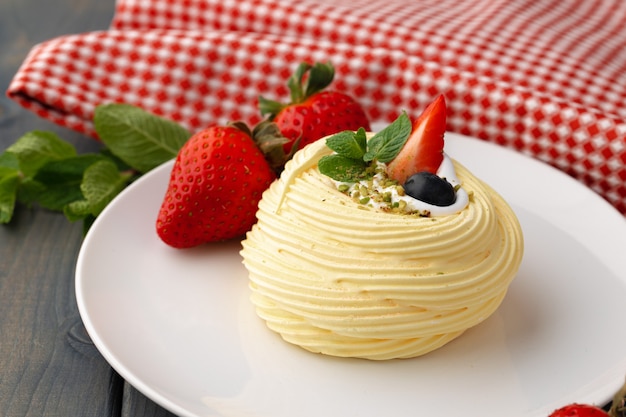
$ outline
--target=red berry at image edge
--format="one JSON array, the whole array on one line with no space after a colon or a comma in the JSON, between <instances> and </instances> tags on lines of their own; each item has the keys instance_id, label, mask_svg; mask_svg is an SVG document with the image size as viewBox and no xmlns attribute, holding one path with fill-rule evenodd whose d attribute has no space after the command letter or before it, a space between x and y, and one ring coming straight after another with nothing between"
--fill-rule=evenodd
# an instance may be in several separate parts
<instances>
[{"instance_id":1,"label":"red berry at image edge","mask_svg":"<svg viewBox=\"0 0 626 417\"><path fill-rule=\"evenodd\" d=\"M607 417L610 415L600 408L591 405L583 404L570 404L556 410L548 416L550 417Z\"/></svg>"}]
</instances>

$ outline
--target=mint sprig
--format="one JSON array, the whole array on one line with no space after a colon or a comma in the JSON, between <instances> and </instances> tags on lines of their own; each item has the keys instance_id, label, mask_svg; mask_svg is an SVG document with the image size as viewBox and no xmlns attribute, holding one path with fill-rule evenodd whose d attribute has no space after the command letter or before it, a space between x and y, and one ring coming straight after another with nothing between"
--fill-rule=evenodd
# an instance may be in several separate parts
<instances>
[{"instance_id":1,"label":"mint sprig","mask_svg":"<svg viewBox=\"0 0 626 417\"><path fill-rule=\"evenodd\" d=\"M100 138L110 150L114 154L131 167L142 173L146 172L175 156L182 145L191 136L188 131L173 121L160 117L128 104L107 104L96 108L94 116L94 127Z\"/></svg>"},{"instance_id":2,"label":"mint sprig","mask_svg":"<svg viewBox=\"0 0 626 417\"><path fill-rule=\"evenodd\" d=\"M100 152L78 155L75 147L52 132L34 131L26 133L0 155L0 223L9 223L13 217L16 204L37 205L50 210L63 212L70 222L82 220L85 232L93 221L116 195L141 175L176 156L178 151L191 135L189 131L172 121L127 104L107 104L96 108L94 122L95 129L104 145Z\"/></svg>"},{"instance_id":3,"label":"mint sprig","mask_svg":"<svg viewBox=\"0 0 626 417\"><path fill-rule=\"evenodd\" d=\"M367 140L365 129L361 128L355 132L351 131L344 131L336 134L326 139L326 146L336 153L324 156L318 161L318 168L321 173L337 181L344 182L358 182L372 177L375 173L376 161L386 163L394 159L398 154L406 142L412 131L412 125L408 116L403 112L396 120Z\"/></svg>"},{"instance_id":4,"label":"mint sprig","mask_svg":"<svg viewBox=\"0 0 626 417\"><path fill-rule=\"evenodd\" d=\"M8 223L12 217L17 197L17 191L19 187L20 178L19 175L19 162L16 156L12 154L5 153L0 156L0 223Z\"/></svg>"}]
</instances>

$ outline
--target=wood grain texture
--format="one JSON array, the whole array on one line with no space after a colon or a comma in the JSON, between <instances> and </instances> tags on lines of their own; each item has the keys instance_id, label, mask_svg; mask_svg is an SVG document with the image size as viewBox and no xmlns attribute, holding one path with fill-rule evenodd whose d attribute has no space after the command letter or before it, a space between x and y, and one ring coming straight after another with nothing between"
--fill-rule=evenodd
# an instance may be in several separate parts
<instances>
[{"instance_id":1,"label":"wood grain texture","mask_svg":"<svg viewBox=\"0 0 626 417\"><path fill-rule=\"evenodd\" d=\"M104 417L131 416L169 417L173 415L151 401L126 383L106 362L92 343L83 326L78 312L74 290L75 263L82 240L81 224L71 224L60 214L39 209L18 206L12 223L0 226L0 416L11 417L85 416ZM23 109L5 97L4 92L28 52L35 44L57 36L107 29L115 8L114 0L2 0L0 4L0 87L3 93L0 99L0 153L27 131L39 129L53 131L76 146L79 152L92 152L101 146L91 139L52 124Z\"/></svg>"}]
</instances>

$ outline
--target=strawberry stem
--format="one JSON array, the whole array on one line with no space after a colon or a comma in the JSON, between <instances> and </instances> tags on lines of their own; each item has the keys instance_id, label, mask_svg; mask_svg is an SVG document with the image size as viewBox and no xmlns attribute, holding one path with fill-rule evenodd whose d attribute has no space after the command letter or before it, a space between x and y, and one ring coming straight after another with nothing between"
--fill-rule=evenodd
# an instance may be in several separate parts
<instances>
[{"instance_id":1,"label":"strawberry stem","mask_svg":"<svg viewBox=\"0 0 626 417\"><path fill-rule=\"evenodd\" d=\"M288 79L287 83L290 93L290 103L284 104L277 101L265 99L262 95L258 99L260 112L263 116L268 115L271 121L281 110L290 105L304 102L310 97L328 87L334 78L334 68L330 62L324 63L316 63L312 65L306 62L302 62L297 68L293 75Z\"/></svg>"},{"instance_id":2,"label":"strawberry stem","mask_svg":"<svg viewBox=\"0 0 626 417\"><path fill-rule=\"evenodd\" d=\"M298 148L300 137L293 143L291 151L287 154L284 151L284 144L291 142L283 136L278 126L271 121L265 120L256 125L252 132L252 136L255 143L262 153L272 170L278 175L282 172L285 164L293 155Z\"/></svg>"},{"instance_id":3,"label":"strawberry stem","mask_svg":"<svg viewBox=\"0 0 626 417\"><path fill-rule=\"evenodd\" d=\"M264 97L260 96L258 98L258 105L262 116L269 115L269 119L272 120L282 109L286 107L286 105L277 101L265 99Z\"/></svg>"},{"instance_id":4,"label":"strawberry stem","mask_svg":"<svg viewBox=\"0 0 626 417\"><path fill-rule=\"evenodd\" d=\"M330 62L326 63L315 63L313 66L305 62L300 64L295 72L288 81L288 86L290 90L292 104L304 102L303 101L326 88L332 81L334 77L334 68Z\"/></svg>"}]
</instances>

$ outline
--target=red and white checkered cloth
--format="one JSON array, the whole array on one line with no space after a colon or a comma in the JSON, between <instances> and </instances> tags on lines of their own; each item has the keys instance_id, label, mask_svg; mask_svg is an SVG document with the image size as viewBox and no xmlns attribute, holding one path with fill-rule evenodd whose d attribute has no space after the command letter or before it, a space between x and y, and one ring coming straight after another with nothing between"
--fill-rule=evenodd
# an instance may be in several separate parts
<instances>
[{"instance_id":1,"label":"red and white checkered cloth","mask_svg":"<svg viewBox=\"0 0 626 417\"><path fill-rule=\"evenodd\" d=\"M119 0L110 30L56 38L34 47L10 85L7 94L28 109L63 126L94 135L91 118L96 105L107 102L127 102L175 120L192 130L236 119L258 123L257 95L284 100L288 98L286 80L300 61L331 61L337 69L333 87L356 96L374 122L391 122L402 109L416 116L438 93L445 93L449 109L448 129L510 147L554 165L590 186L626 215L626 4L625 0L543 1L503 0Z\"/></svg>"}]
</instances>

